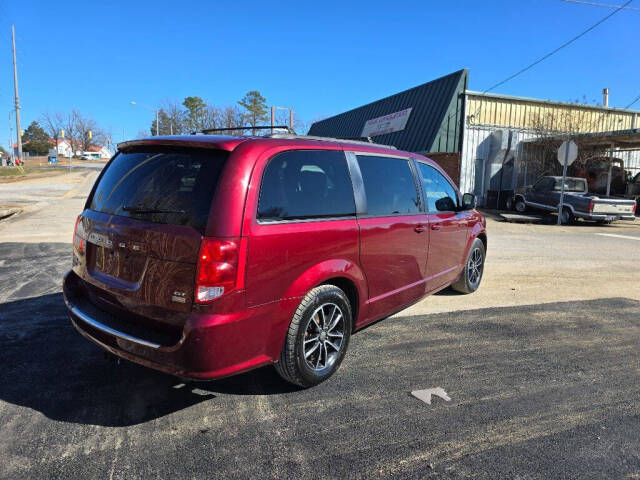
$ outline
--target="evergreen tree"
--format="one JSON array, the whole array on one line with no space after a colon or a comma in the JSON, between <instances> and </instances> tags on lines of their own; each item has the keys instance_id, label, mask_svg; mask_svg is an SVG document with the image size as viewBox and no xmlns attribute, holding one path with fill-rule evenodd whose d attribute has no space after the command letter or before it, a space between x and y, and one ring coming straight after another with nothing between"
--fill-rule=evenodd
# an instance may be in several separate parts
<instances>
[{"instance_id":1,"label":"evergreen tree","mask_svg":"<svg viewBox=\"0 0 640 480\"><path fill-rule=\"evenodd\" d=\"M266 99L261 95L259 91L250 91L237 103L246 110L246 118L248 121L250 126L253 127L265 122L268 118L267 111L268 113L268 108L266 104ZM252 134L255 135L255 129L252 127Z\"/></svg>"},{"instance_id":2,"label":"evergreen tree","mask_svg":"<svg viewBox=\"0 0 640 480\"><path fill-rule=\"evenodd\" d=\"M41 126L34 120L25 131L22 137L23 151L36 155L46 155L49 149L53 146L50 141L50 138Z\"/></svg>"}]
</instances>

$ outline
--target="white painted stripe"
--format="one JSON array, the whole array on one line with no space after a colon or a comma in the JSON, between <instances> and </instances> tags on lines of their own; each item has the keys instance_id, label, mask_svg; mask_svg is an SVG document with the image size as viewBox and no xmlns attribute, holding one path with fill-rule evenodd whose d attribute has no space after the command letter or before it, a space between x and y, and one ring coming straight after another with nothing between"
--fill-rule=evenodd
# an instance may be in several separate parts
<instances>
[{"instance_id":1,"label":"white painted stripe","mask_svg":"<svg viewBox=\"0 0 640 480\"><path fill-rule=\"evenodd\" d=\"M596 235L606 236L611 237L619 238L628 239L639 241L640 241L640 237L629 236L625 235L612 234L602 233L596 233Z\"/></svg>"}]
</instances>

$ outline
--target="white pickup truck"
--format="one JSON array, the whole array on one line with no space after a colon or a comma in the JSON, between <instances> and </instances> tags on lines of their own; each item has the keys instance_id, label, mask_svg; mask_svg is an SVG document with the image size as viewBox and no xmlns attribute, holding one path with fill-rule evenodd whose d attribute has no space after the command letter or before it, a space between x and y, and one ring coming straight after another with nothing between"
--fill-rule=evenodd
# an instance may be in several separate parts
<instances>
[{"instance_id":1,"label":"white pickup truck","mask_svg":"<svg viewBox=\"0 0 640 480\"><path fill-rule=\"evenodd\" d=\"M586 179L582 178L566 177L565 182L565 193L563 201L562 224L572 223L574 219L579 218L605 223L617 220L635 220L636 201L632 200L588 193L588 187ZM546 176L540 178L534 185L516 188L510 203L517 212L523 213L529 208L557 212L559 206L562 184L562 177Z\"/></svg>"}]
</instances>

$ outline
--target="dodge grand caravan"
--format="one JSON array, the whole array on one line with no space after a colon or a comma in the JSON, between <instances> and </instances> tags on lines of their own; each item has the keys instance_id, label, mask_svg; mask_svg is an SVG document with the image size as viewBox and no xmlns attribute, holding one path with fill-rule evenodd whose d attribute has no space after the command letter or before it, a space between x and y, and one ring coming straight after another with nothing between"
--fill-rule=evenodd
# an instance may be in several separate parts
<instances>
[{"instance_id":1,"label":"dodge grand caravan","mask_svg":"<svg viewBox=\"0 0 640 480\"><path fill-rule=\"evenodd\" d=\"M73 241L72 269L64 277L64 297L72 323L81 334L116 356L181 377L213 380L272 363L287 381L307 387L325 380L339 368L353 331L397 312L435 292L450 286L463 293L475 292L482 278L487 242L484 217L476 211L474 195L460 195L453 181L432 161L419 155L363 142L284 135L265 137L240 137L193 135L154 138L125 142L101 172L76 223Z\"/></svg>"}]
</instances>

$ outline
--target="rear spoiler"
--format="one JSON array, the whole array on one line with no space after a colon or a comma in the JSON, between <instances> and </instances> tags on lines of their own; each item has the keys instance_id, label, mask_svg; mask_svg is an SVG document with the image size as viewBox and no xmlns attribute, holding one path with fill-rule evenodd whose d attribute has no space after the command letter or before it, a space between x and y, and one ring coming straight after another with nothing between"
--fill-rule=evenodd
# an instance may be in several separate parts
<instances>
[{"instance_id":1,"label":"rear spoiler","mask_svg":"<svg viewBox=\"0 0 640 480\"><path fill-rule=\"evenodd\" d=\"M247 140L247 138L241 137L230 137L220 136L216 137L198 136L160 136L156 137L121 142L117 144L118 151L125 151L136 147L153 146L178 146L194 148L208 148L220 150L230 151L234 150L237 145Z\"/></svg>"}]
</instances>

